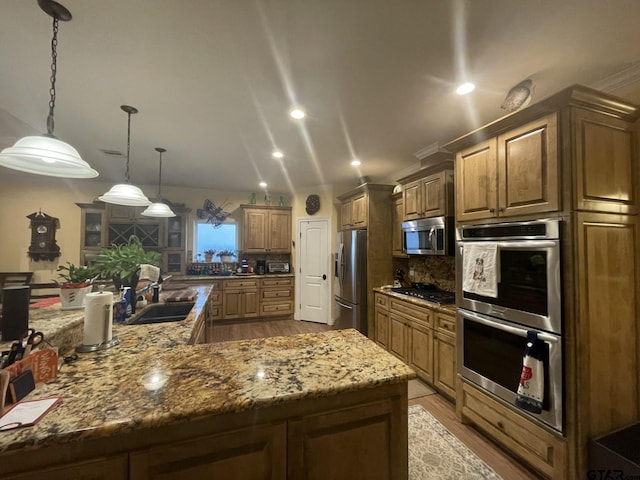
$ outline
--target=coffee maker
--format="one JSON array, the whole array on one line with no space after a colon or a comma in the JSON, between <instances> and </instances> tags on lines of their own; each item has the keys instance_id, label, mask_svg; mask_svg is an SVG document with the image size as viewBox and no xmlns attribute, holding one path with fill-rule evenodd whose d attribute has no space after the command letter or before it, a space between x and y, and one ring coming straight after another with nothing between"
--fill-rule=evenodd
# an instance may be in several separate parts
<instances>
[{"instance_id":1,"label":"coffee maker","mask_svg":"<svg viewBox=\"0 0 640 480\"><path fill-rule=\"evenodd\" d=\"M264 275L266 272L266 261L264 260L257 260L256 265L256 273L259 275Z\"/></svg>"}]
</instances>

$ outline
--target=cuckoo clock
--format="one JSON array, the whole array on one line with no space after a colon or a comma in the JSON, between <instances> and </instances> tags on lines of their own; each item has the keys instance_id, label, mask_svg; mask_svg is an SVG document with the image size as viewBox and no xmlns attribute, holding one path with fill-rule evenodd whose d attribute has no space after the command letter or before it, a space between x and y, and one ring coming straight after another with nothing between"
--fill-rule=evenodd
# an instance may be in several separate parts
<instances>
[{"instance_id":1,"label":"cuckoo clock","mask_svg":"<svg viewBox=\"0 0 640 480\"><path fill-rule=\"evenodd\" d=\"M60 227L58 218L52 217L44 213L40 210L27 216L30 220L31 236L31 243L29 247L28 255L35 261L44 260L52 261L56 258L60 256L60 249L56 242L55 237L56 229Z\"/></svg>"}]
</instances>

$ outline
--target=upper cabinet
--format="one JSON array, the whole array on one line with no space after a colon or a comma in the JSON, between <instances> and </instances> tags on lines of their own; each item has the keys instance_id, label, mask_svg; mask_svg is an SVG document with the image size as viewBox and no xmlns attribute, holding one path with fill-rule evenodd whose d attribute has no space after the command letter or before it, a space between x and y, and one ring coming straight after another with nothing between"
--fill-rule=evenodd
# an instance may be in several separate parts
<instances>
[{"instance_id":1,"label":"upper cabinet","mask_svg":"<svg viewBox=\"0 0 640 480\"><path fill-rule=\"evenodd\" d=\"M551 114L460 151L456 155L456 193L457 197L456 220L462 221L557 211L559 207L558 174L558 155L557 114Z\"/></svg>"},{"instance_id":2,"label":"upper cabinet","mask_svg":"<svg viewBox=\"0 0 640 480\"><path fill-rule=\"evenodd\" d=\"M454 208L453 187L453 163L449 161L431 167L425 168L407 177L400 179L402 185L403 207L403 220L406 221L439 216L452 216Z\"/></svg>"},{"instance_id":3,"label":"upper cabinet","mask_svg":"<svg viewBox=\"0 0 640 480\"><path fill-rule=\"evenodd\" d=\"M443 147L455 154L456 221L460 222L512 217L531 218L571 209L609 213L634 214L638 212L638 165L634 160L637 153L637 128L634 122L637 112L625 102L586 87L574 86L527 108L509 115L449 143Z\"/></svg>"},{"instance_id":4,"label":"upper cabinet","mask_svg":"<svg viewBox=\"0 0 640 480\"><path fill-rule=\"evenodd\" d=\"M279 207L248 205L242 205L244 222L243 225L243 238L241 250L245 253L290 253L291 249L291 207Z\"/></svg>"},{"instance_id":5,"label":"upper cabinet","mask_svg":"<svg viewBox=\"0 0 640 480\"><path fill-rule=\"evenodd\" d=\"M341 230L346 230L350 229L363 228L367 227L368 205L368 194L365 192L360 192L342 200L341 209L341 218L340 220Z\"/></svg>"},{"instance_id":6,"label":"upper cabinet","mask_svg":"<svg viewBox=\"0 0 640 480\"><path fill-rule=\"evenodd\" d=\"M162 270L171 273L184 273L186 269L185 258L186 249L187 221L190 210L181 205L172 205L172 210L176 213L176 217L168 218L146 217L141 215L144 207L131 207L116 205L108 205L102 202L76 203L81 209L81 242L80 263L84 265L91 263L101 248L116 244L122 244L127 243L131 235L136 235L146 249L157 251L163 254Z\"/></svg>"}]
</instances>

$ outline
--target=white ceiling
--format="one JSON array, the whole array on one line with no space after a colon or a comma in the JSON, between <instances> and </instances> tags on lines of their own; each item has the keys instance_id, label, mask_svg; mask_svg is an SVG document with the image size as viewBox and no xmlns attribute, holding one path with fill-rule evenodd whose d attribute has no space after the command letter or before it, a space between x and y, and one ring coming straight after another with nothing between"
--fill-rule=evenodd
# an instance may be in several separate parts
<instances>
[{"instance_id":1,"label":"white ceiling","mask_svg":"<svg viewBox=\"0 0 640 480\"><path fill-rule=\"evenodd\" d=\"M639 0L273 0L61 0L73 15L73 21L60 24L55 133L78 149L85 160L101 173L96 181L118 183L124 179L125 157L106 156L100 148L126 153L126 114L119 109L122 104L134 105L141 111L132 117L131 176L133 183L153 186L157 181L158 156L153 147L167 148L163 161L163 185L206 188L228 191L255 191L260 180L267 181L269 191L282 192L324 184L355 186L362 175L376 182L394 180L419 164L414 153L437 142L442 144L507 113L499 108L509 88L528 77L535 83L534 102L574 83L592 85L630 67L635 68L640 60ZM38 6L36 0L3 0L0 30L0 148L8 145L24 134L44 132L47 112L51 30L51 20ZM461 79L472 79L479 88L466 98L452 92ZM286 115L292 102L304 105L309 117L296 123ZM0 167L0 173L28 182L29 176ZM270 158L274 146L286 153L282 162ZM363 164L354 169L348 163L355 154Z\"/></svg>"}]
</instances>

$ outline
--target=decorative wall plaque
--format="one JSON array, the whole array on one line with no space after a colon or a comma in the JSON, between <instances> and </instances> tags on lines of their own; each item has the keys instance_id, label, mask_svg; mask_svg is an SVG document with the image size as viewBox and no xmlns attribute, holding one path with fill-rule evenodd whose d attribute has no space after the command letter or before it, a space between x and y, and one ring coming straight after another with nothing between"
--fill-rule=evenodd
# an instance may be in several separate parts
<instances>
[{"instance_id":1,"label":"decorative wall plaque","mask_svg":"<svg viewBox=\"0 0 640 480\"><path fill-rule=\"evenodd\" d=\"M312 194L307 197L306 202L306 211L309 215L313 215L319 211L320 207L320 199L319 195L315 194Z\"/></svg>"}]
</instances>

